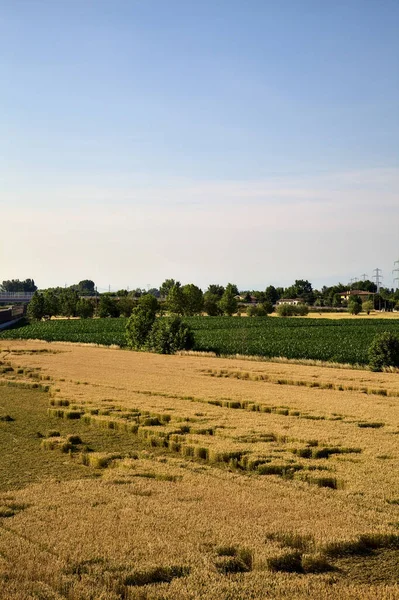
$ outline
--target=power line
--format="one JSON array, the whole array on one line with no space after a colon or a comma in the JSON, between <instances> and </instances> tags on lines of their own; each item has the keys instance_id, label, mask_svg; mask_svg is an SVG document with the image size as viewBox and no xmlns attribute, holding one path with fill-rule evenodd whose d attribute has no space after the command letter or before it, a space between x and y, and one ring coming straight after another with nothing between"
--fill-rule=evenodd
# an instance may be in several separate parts
<instances>
[{"instance_id":1,"label":"power line","mask_svg":"<svg viewBox=\"0 0 399 600\"><path fill-rule=\"evenodd\" d=\"M373 275L372 277L375 281L377 289L377 294L378 292L379 294L382 281L382 270L378 268L377 268L373 270Z\"/></svg>"},{"instance_id":2,"label":"power line","mask_svg":"<svg viewBox=\"0 0 399 600\"><path fill-rule=\"evenodd\" d=\"M399 260L396 260L394 263L394 268L392 272L395 276L396 273L396 275L393 280L394 284L394 287L399 288ZM397 282L397 284L395 287L395 282Z\"/></svg>"},{"instance_id":3,"label":"power line","mask_svg":"<svg viewBox=\"0 0 399 600\"><path fill-rule=\"evenodd\" d=\"M365 273L364 273L361 275L363 279L363 282L365 282L367 277L369 276Z\"/></svg>"}]
</instances>

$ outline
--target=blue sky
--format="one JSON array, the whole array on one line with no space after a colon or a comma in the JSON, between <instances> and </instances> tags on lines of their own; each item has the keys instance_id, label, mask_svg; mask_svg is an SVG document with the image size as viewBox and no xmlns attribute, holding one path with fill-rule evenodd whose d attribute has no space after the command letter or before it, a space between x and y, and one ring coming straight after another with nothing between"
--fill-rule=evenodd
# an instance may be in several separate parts
<instances>
[{"instance_id":1,"label":"blue sky","mask_svg":"<svg viewBox=\"0 0 399 600\"><path fill-rule=\"evenodd\" d=\"M386 285L392 285L391 270L399 252L399 3L395 0L353 0L326 2L307 0L107 0L0 0L0 203L5 224L0 241L0 279L34 277L41 286L69 283L92 277L100 287L157 286L168 276L205 287L208 283L234 281L242 288L287 285L296 278L308 278L318 286L384 268Z\"/></svg>"}]
</instances>

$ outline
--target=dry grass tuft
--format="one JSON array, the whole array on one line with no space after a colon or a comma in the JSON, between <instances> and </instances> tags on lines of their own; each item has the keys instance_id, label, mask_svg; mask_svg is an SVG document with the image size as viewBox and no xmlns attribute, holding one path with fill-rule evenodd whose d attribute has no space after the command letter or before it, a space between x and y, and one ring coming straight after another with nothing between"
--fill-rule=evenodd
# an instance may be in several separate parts
<instances>
[{"instance_id":1,"label":"dry grass tuft","mask_svg":"<svg viewBox=\"0 0 399 600\"><path fill-rule=\"evenodd\" d=\"M190 571L189 567L177 565L178 566L166 566L168 567L160 566L146 570L138 571L134 571L124 578L124 585L129 586L142 586L160 583L170 583L173 579L187 576Z\"/></svg>"}]
</instances>

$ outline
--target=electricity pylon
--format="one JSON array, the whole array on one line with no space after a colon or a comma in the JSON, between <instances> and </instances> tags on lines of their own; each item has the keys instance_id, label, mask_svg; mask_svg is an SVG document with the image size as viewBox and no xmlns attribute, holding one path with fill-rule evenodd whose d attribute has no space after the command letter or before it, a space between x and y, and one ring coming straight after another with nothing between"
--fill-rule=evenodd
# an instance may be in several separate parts
<instances>
[{"instance_id":1,"label":"electricity pylon","mask_svg":"<svg viewBox=\"0 0 399 600\"><path fill-rule=\"evenodd\" d=\"M377 289L377 293L381 292L380 291L381 284L382 280L382 270L378 268L377 268L373 270L373 274L374 273L372 277L375 281Z\"/></svg>"},{"instance_id":2,"label":"electricity pylon","mask_svg":"<svg viewBox=\"0 0 399 600\"><path fill-rule=\"evenodd\" d=\"M392 272L395 275L393 280L394 284L394 286L397 290L399 287L399 260L396 260L394 263L394 268ZM395 287L395 283L396 281L396 285Z\"/></svg>"}]
</instances>

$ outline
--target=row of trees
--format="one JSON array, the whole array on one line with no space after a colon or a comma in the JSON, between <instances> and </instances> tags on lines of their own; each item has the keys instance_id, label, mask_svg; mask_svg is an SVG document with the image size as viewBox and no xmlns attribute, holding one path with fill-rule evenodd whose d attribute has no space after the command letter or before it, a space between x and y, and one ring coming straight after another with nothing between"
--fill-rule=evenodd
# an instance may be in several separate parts
<instances>
[{"instance_id":1,"label":"row of trees","mask_svg":"<svg viewBox=\"0 0 399 600\"><path fill-rule=\"evenodd\" d=\"M351 287L340 283L329 287L325 286L320 290L314 290L309 280L296 280L292 285L285 288L270 285L264 291L249 290L239 293L237 285L230 283L224 286L212 283L204 293L198 286L191 284L183 285L173 279L166 279L159 288L147 290L137 289L132 291L122 290L113 293L99 294L93 280L83 280L67 288L51 288L42 291L43 301L35 299L39 311L40 306L44 315L81 316L130 316L139 298L149 294L160 301L164 309L175 314L189 316L204 312L212 316L233 314L243 308L241 304L249 304L248 315L268 314L279 300L289 298L299 299L308 306L342 308L348 307L348 302L341 296L350 289L373 292L373 308L391 310L399 306L399 290L381 289L379 294L375 294L376 288L374 283L366 280L352 283ZM6 291L36 291L37 287L32 279L20 280L3 281L1 288ZM351 309L357 311L352 305L358 303L359 298L351 298Z\"/></svg>"},{"instance_id":2,"label":"row of trees","mask_svg":"<svg viewBox=\"0 0 399 600\"><path fill-rule=\"evenodd\" d=\"M221 286L209 286L208 290L204 294L200 288L193 284L189 284L182 286L179 281L169 280L167 289L161 286L161 293L165 301L168 311L178 315L191 316L199 314L204 310L209 316L224 315L233 315L237 310L237 301L236 297L238 293L237 287L233 284L228 284L225 288Z\"/></svg>"},{"instance_id":3,"label":"row of trees","mask_svg":"<svg viewBox=\"0 0 399 600\"><path fill-rule=\"evenodd\" d=\"M36 291L37 287L33 279L28 279L21 281L18 279L13 279L11 280L4 280L0 286L0 291L5 292L26 292L31 293Z\"/></svg>"},{"instance_id":4,"label":"row of trees","mask_svg":"<svg viewBox=\"0 0 399 600\"><path fill-rule=\"evenodd\" d=\"M89 298L82 297L76 289L68 288L50 289L43 292L36 291L28 307L28 315L34 319L57 316L89 318L95 315L103 318L124 316L129 317L140 301L147 298L156 302L157 311L166 311L175 315L188 316L193 316L204 311L211 315L233 315L237 310L236 290L234 285L228 284L225 289L220 287L216 294L210 291L203 294L202 290L193 284L182 285L175 281L168 291L165 299L159 304L157 298L150 293L142 294L139 299L132 295L124 295L117 297L111 294L103 294L97 297ZM269 306L269 313L273 308Z\"/></svg>"},{"instance_id":5,"label":"row of trees","mask_svg":"<svg viewBox=\"0 0 399 600\"><path fill-rule=\"evenodd\" d=\"M70 288L59 288L59 290L54 289L50 289L43 292L35 292L28 306L28 316L33 319L39 320L45 317L61 316L66 317L92 318L94 316L98 316L102 318L109 317L130 316L137 300L129 296L118 298L105 294L93 298L81 297L77 291Z\"/></svg>"}]
</instances>

